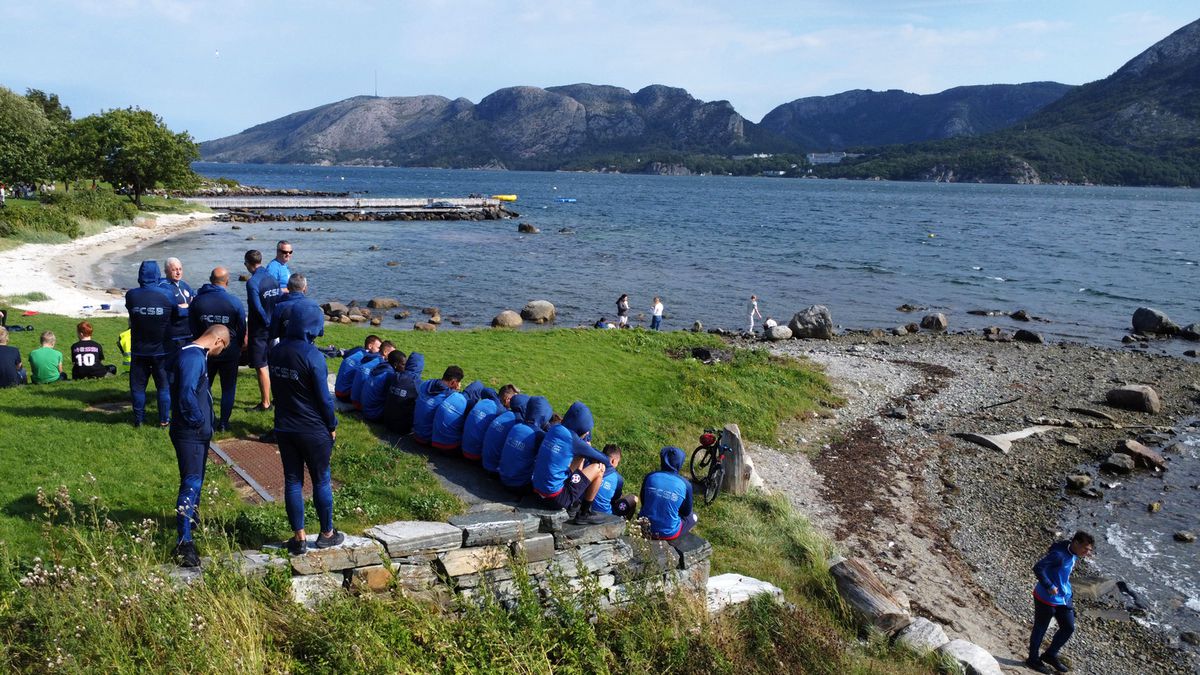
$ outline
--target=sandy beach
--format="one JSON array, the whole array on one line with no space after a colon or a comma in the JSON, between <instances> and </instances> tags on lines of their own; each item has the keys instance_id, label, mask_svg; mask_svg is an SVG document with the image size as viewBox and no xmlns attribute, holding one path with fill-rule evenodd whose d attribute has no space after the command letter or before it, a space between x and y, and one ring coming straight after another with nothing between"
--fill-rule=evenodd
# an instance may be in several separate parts
<instances>
[{"instance_id":1,"label":"sandy beach","mask_svg":"<svg viewBox=\"0 0 1200 675\"><path fill-rule=\"evenodd\" d=\"M101 315L125 316L123 290L110 288L108 275L97 274L97 267L113 254L137 249L186 231L206 226L213 222L213 214L209 212L194 212L185 214L170 214L137 218L132 224L110 228L98 234L61 244L27 244L0 253L0 296L11 296L39 291L49 296L48 300L20 304L20 309L78 317ZM110 304L110 310L101 310L101 304Z\"/></svg>"}]
</instances>

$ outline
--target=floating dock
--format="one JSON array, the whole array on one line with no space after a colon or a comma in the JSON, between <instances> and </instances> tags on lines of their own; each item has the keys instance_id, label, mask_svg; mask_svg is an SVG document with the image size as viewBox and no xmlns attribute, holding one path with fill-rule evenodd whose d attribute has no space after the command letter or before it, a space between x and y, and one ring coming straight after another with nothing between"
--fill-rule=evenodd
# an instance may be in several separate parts
<instances>
[{"instance_id":1,"label":"floating dock","mask_svg":"<svg viewBox=\"0 0 1200 675\"><path fill-rule=\"evenodd\" d=\"M338 221L348 222L418 220L494 220L518 217L520 215L508 209L500 199L475 197L461 198L369 198L365 197L246 196L242 197L189 197L184 200L223 212L216 218L223 221L242 222L282 221L289 222Z\"/></svg>"}]
</instances>

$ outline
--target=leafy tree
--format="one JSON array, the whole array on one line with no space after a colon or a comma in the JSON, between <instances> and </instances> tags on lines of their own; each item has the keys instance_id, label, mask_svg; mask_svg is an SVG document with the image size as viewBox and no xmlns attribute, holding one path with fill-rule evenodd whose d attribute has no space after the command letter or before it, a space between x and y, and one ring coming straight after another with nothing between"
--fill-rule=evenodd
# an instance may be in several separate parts
<instances>
[{"instance_id":1,"label":"leafy tree","mask_svg":"<svg viewBox=\"0 0 1200 675\"><path fill-rule=\"evenodd\" d=\"M52 126L38 106L6 88L0 87L0 182L11 184L16 182L37 184L48 175L46 148L52 136Z\"/></svg>"},{"instance_id":2,"label":"leafy tree","mask_svg":"<svg viewBox=\"0 0 1200 675\"><path fill-rule=\"evenodd\" d=\"M104 119L96 114L65 124L55 135L50 147L49 160L51 176L56 180L63 182L67 191L72 182L86 178L92 178L93 182L103 174L101 142L104 135Z\"/></svg>"},{"instance_id":3,"label":"leafy tree","mask_svg":"<svg viewBox=\"0 0 1200 675\"><path fill-rule=\"evenodd\" d=\"M25 98L39 107L45 116L52 124L60 126L70 123L72 119L72 114L70 108L62 105L57 94L49 94L37 89L26 89Z\"/></svg>"},{"instance_id":4,"label":"leafy tree","mask_svg":"<svg viewBox=\"0 0 1200 675\"><path fill-rule=\"evenodd\" d=\"M133 108L109 110L101 114L99 142L101 176L116 188L129 188L131 198L140 210L142 194L159 184L169 187L183 186L194 182L195 178L189 163L199 158L198 146L188 133L173 133L158 116L149 111Z\"/></svg>"}]
</instances>

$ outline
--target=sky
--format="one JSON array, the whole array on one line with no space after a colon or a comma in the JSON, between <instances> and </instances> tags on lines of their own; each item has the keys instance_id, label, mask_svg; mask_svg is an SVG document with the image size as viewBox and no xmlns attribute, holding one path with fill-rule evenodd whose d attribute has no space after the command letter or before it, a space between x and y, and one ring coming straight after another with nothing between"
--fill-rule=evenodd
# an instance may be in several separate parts
<instances>
[{"instance_id":1,"label":"sky","mask_svg":"<svg viewBox=\"0 0 1200 675\"><path fill-rule=\"evenodd\" d=\"M0 85L21 93L30 87L57 94L77 117L119 107L137 106L158 113L174 131L187 131L200 141L226 136L281 116L358 95L400 96L434 94L477 101L499 88L522 85L544 87L582 82L615 85L635 91L652 83L682 87L701 100L727 100L746 118L756 123L775 106L802 97L833 94L852 89L900 89L924 95L963 85L1044 81L1080 84L1103 78L1148 47L1200 16L1200 6L1178 0L740 0L418 0L317 2L141 0L0 0Z\"/></svg>"}]
</instances>

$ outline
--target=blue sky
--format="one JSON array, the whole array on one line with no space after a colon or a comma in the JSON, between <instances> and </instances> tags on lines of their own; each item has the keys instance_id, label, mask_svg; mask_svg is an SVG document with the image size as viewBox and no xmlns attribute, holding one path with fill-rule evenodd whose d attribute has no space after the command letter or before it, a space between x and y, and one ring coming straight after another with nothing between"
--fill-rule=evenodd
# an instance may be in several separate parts
<instances>
[{"instance_id":1,"label":"blue sky","mask_svg":"<svg viewBox=\"0 0 1200 675\"><path fill-rule=\"evenodd\" d=\"M20 92L33 87L59 94L77 116L132 104L155 111L175 130L187 130L200 141L225 136L286 114L373 91L377 72L379 95L437 94L476 101L498 88L516 85L548 86L584 82L638 89L649 84L679 85L703 100L727 99L747 118L755 122L776 105L805 96L826 95L857 88L933 93L958 85L1049 80L1077 84L1103 78L1142 50L1200 16L1200 7L1177 0L1114 1L1110 0L791 0L724 2L704 0L522 0L286 2L149 0L0 1L0 84Z\"/></svg>"}]
</instances>

